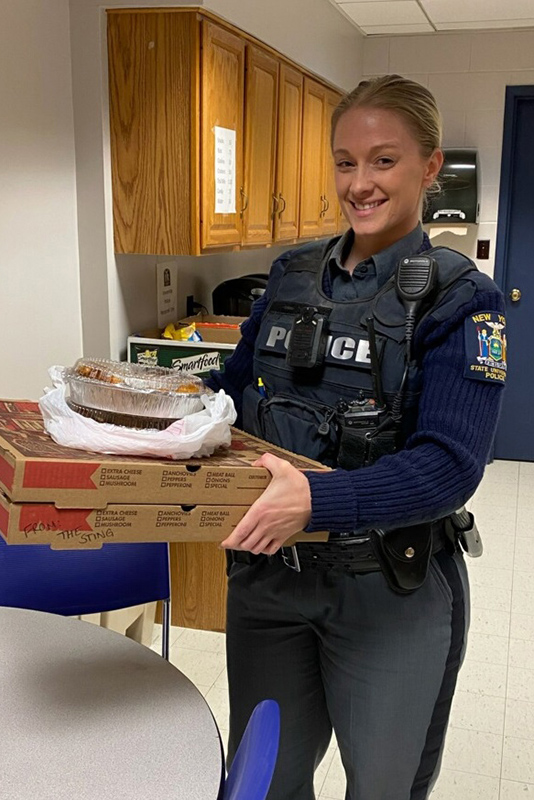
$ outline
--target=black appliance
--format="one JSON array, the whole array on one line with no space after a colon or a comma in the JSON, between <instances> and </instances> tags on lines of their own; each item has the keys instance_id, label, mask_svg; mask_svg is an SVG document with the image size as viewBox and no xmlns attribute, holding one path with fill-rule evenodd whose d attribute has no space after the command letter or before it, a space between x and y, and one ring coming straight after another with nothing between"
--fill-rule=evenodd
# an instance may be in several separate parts
<instances>
[{"instance_id":1,"label":"black appliance","mask_svg":"<svg viewBox=\"0 0 534 800\"><path fill-rule=\"evenodd\" d=\"M423 221L427 223L454 223L465 224L478 222L479 214L479 201L478 197L479 175L478 153L475 149L461 148L447 148L443 150L445 158L443 165L438 177L442 187L441 193L431 198L425 210Z\"/></svg>"},{"instance_id":2,"label":"black appliance","mask_svg":"<svg viewBox=\"0 0 534 800\"><path fill-rule=\"evenodd\" d=\"M268 278L268 274L251 274L225 281L217 286L212 293L213 313L217 315L227 315L249 317L252 303L262 295L266 289Z\"/></svg>"}]
</instances>

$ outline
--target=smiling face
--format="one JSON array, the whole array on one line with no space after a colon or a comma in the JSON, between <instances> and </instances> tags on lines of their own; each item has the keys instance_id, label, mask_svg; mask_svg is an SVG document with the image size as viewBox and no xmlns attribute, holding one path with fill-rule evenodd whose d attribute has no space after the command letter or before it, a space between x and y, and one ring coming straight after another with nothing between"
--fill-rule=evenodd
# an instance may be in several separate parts
<instances>
[{"instance_id":1,"label":"smiling face","mask_svg":"<svg viewBox=\"0 0 534 800\"><path fill-rule=\"evenodd\" d=\"M443 160L443 153L439 149L426 158L422 154L420 145L410 127L399 114L386 109L367 107L353 107L346 111L338 120L333 139L333 148L336 189L343 213L356 235L355 245L361 258L366 257L386 248L413 230L420 220L423 191L431 185L438 173Z\"/></svg>"}]
</instances>

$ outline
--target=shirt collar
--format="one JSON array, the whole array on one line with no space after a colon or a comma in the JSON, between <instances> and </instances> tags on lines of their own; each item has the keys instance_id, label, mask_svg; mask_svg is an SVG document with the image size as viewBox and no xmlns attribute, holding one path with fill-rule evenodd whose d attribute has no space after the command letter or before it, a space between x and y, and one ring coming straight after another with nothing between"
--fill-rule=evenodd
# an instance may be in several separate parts
<instances>
[{"instance_id":1,"label":"shirt collar","mask_svg":"<svg viewBox=\"0 0 534 800\"><path fill-rule=\"evenodd\" d=\"M330 254L329 261L330 266L335 265L341 269L344 269L343 264L351 250L354 239L354 232L350 227L339 239L334 246Z\"/></svg>"},{"instance_id":2,"label":"shirt collar","mask_svg":"<svg viewBox=\"0 0 534 800\"><path fill-rule=\"evenodd\" d=\"M420 222L412 231L393 244L366 260L367 262L372 262L375 267L379 287L391 276L401 258L416 254L422 246L424 233L422 226ZM354 231L349 228L334 245L329 257L329 265L331 269L336 266L340 269L344 269L343 264L349 253L354 240Z\"/></svg>"}]
</instances>

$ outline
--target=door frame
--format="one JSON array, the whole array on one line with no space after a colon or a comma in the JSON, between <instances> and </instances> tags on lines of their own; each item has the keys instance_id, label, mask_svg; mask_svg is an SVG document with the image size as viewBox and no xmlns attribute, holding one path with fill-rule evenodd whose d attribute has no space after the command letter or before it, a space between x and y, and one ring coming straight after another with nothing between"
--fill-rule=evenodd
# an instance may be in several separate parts
<instances>
[{"instance_id":1,"label":"door frame","mask_svg":"<svg viewBox=\"0 0 534 800\"><path fill-rule=\"evenodd\" d=\"M504 121L498 210L497 223L495 264L494 271L494 280L506 296L507 262L508 258L512 187L513 183L514 145L516 133L517 105L519 101L526 98L534 98L534 85L524 85L520 86L506 86Z\"/></svg>"}]
</instances>

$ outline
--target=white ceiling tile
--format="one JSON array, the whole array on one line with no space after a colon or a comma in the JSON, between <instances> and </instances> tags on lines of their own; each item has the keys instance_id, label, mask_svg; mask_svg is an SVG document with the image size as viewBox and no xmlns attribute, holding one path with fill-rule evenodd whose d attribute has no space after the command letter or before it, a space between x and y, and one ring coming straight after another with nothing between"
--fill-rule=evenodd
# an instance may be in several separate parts
<instances>
[{"instance_id":1,"label":"white ceiling tile","mask_svg":"<svg viewBox=\"0 0 534 800\"><path fill-rule=\"evenodd\" d=\"M434 24L447 22L456 25L463 22L472 22L482 27L485 21L493 21L501 23L506 20L514 20L517 24L521 20L529 20L531 25L534 14L534 0L422 0L422 5Z\"/></svg>"},{"instance_id":2,"label":"white ceiling tile","mask_svg":"<svg viewBox=\"0 0 534 800\"><path fill-rule=\"evenodd\" d=\"M395 35L415 33L428 33L434 32L434 28L428 23L421 24L417 23L413 23L411 24L389 25L360 25L361 30L368 35Z\"/></svg>"},{"instance_id":3,"label":"white ceiling tile","mask_svg":"<svg viewBox=\"0 0 534 800\"><path fill-rule=\"evenodd\" d=\"M453 31L483 31L487 30L534 29L534 0L331 0L329 1L365 35L398 35L402 34Z\"/></svg>"},{"instance_id":4,"label":"white ceiling tile","mask_svg":"<svg viewBox=\"0 0 534 800\"><path fill-rule=\"evenodd\" d=\"M365 0L361 2L354 2L344 3L339 7L361 27L399 25L415 23L424 23L428 22L422 10L415 0L376 0L372 3Z\"/></svg>"},{"instance_id":5,"label":"white ceiling tile","mask_svg":"<svg viewBox=\"0 0 534 800\"><path fill-rule=\"evenodd\" d=\"M435 28L440 31L451 30L474 30L497 29L502 29L509 28L514 29L526 27L530 28L534 26L534 18L522 20L484 20L460 22L434 22Z\"/></svg>"}]
</instances>

